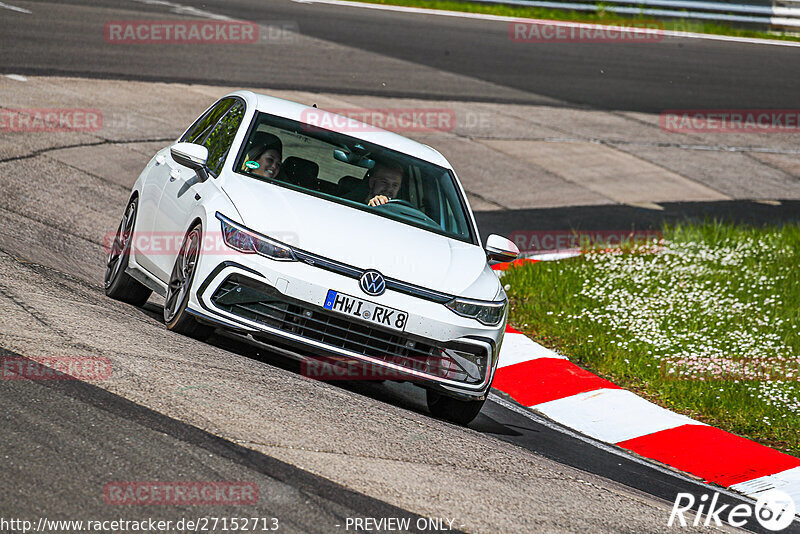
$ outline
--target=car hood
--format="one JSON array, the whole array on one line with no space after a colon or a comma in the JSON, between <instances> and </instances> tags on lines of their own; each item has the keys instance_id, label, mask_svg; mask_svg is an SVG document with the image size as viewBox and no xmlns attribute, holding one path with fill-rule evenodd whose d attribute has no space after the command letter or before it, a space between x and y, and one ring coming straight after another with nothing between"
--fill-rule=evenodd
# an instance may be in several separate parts
<instances>
[{"instance_id":1,"label":"car hood","mask_svg":"<svg viewBox=\"0 0 800 534\"><path fill-rule=\"evenodd\" d=\"M462 242L373 214L282 187L230 174L222 187L241 216L244 225L264 235L309 252L363 269L376 269L386 276L426 288L459 296L487 300L493 299L499 291L499 280L487 265L485 253L481 247Z\"/></svg>"}]
</instances>

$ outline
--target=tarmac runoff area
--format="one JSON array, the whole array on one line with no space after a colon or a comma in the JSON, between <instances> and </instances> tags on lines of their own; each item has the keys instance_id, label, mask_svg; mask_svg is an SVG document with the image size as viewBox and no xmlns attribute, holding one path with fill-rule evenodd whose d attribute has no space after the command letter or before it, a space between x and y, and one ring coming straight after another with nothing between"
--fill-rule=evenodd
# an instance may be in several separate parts
<instances>
[{"instance_id":1,"label":"tarmac runoff area","mask_svg":"<svg viewBox=\"0 0 800 534\"><path fill-rule=\"evenodd\" d=\"M661 203L725 201L747 199L765 202L800 199L800 153L793 133L726 133L712 130L680 134L661 127L672 123L655 114L601 111L550 106L419 100L299 92L261 90L267 94L369 119L439 149L455 167L475 211L489 211L588 206L626 205L658 210ZM240 87L230 88L175 84L74 79L0 76L0 94L3 100L0 128L7 132L22 120L9 110L78 110L72 115L78 130L47 134L18 132L4 136L0 160L29 155L33 152L74 145L53 155L61 162L93 173L113 171L117 181L137 174L151 152L177 136L198 114L217 98Z\"/></svg>"}]
</instances>

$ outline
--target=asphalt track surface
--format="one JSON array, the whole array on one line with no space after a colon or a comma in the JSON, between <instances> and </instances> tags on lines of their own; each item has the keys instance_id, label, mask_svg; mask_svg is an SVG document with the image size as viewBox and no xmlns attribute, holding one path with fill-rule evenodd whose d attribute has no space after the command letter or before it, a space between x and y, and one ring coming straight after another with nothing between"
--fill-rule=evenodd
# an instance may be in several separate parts
<instances>
[{"instance_id":1,"label":"asphalt track surface","mask_svg":"<svg viewBox=\"0 0 800 534\"><path fill-rule=\"evenodd\" d=\"M206 2L205 9L244 19L298 21L303 35L484 81L492 85L450 86L446 93L426 90L438 83L423 68L387 87L374 80L354 82L349 70L325 70L325 58L338 65L341 58L309 56L297 51L278 54L278 65L247 69L260 59L237 49L222 52L211 61L193 48L172 47L154 54L152 49L113 48L98 40L97 24L111 19L165 17L164 6L111 2L80 3L75 7L43 2L15 2L46 17L12 19L2 11L0 73L69 74L94 77L334 90L391 96L417 96L580 105L650 111L679 107L790 107L798 81L796 50L687 40L665 43L643 50L556 47L525 49L508 42L507 28L481 22L414 17L370 11L280 2ZM343 518L357 516L418 518L415 514L365 493L353 490L190 423L94 385L80 382L4 382L2 386L2 486L0 496L4 515L111 518L119 513L105 504L97 491L104 481L132 479L255 480L263 496L253 514L279 516L287 532L334 531ZM585 472L589 485L634 495L667 508L678 492L704 493L707 488L691 480L582 439L533 414L515 410L502 400L492 399L469 429L483 440L502 440L525 452ZM105 301L96 279L51 267L42 234L12 231L25 219L7 212L0 244L3 260L2 296L32 317L45 332L56 332L65 325L53 322L34 292L20 296L16 277L40 278L44 295L50 285L98 308L97 312L114 318L118 328L138 328L139 321L158 328L160 309L153 302L142 311ZM337 384L334 395L393 413L399 410L446 435L461 431L429 419L418 392L409 385ZM292 384L299 380L296 364L230 337L216 336L206 345L215 355L226 354L248 373L275 372ZM123 193L111 187L81 205L63 207L58 197L42 201L58 222L41 223L56 235L64 230L64 210L68 220L93 207L87 202L118 197ZM560 525L565 532L596 522L611 530L629 530L615 517L602 518L578 507L573 512L576 524ZM328 390L317 390L303 381L295 407L306 412L305 403L321 402L320 413L337 409L325 400ZM8 162L2 172L5 185L13 167L34 185L44 163L33 159ZM71 261L96 275L96 247L64 252ZM173 518L195 511L164 509L146 514ZM12 334L26 330L8 316L2 330ZM198 371L213 369L213 359L197 359ZM548 514L546 510L507 510L508 514ZM50 304L54 310L69 300L62 294ZM667 515L651 526L654 531L665 529ZM597 64L610 75L597 83ZM786 221L794 216L790 208L776 217ZM101 207L104 212L119 212L121 204ZM167 338L196 351L197 344ZM143 342L157 347L162 338L152 337ZM358 70L370 71L370 63L358 63ZM736 497L724 495L721 502L739 501ZM215 516L233 511L214 509Z\"/></svg>"},{"instance_id":2,"label":"asphalt track surface","mask_svg":"<svg viewBox=\"0 0 800 534\"><path fill-rule=\"evenodd\" d=\"M11 2L34 12L32 17L3 11L8 24L0 35L0 70L24 74L69 75L172 81L401 96L535 103L565 103L607 109L658 112L667 109L736 109L794 108L800 84L800 48L795 48L667 37L663 41L622 45L615 43L514 43L509 37L508 23L418 15L279 0L209 0L199 4L175 2L238 19L267 24L290 24L306 38L321 41L318 47L276 41L259 54L245 46L209 46L207 54L191 46L118 46L105 44L101 30L106 22L153 17L156 21L180 16L159 2L98 0L79 2ZM489 83L479 89L470 84L443 85L441 71ZM397 61L387 70L384 64L388 57Z\"/></svg>"}]
</instances>

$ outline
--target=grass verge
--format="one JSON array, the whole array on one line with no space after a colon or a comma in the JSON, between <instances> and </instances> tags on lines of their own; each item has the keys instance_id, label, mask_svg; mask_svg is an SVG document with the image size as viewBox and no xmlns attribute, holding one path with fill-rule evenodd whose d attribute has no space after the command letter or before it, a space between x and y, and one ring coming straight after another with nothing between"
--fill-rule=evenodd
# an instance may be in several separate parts
<instances>
[{"instance_id":1,"label":"grass verge","mask_svg":"<svg viewBox=\"0 0 800 534\"><path fill-rule=\"evenodd\" d=\"M632 23L639 21L652 21L658 18L653 16L629 17L607 11L599 11L595 13L557 9L515 6L498 4L485 4L477 2L446 0L354 0L366 3L403 6L515 17L606 24L610 25ZM663 29L686 32L794 41L800 41L800 36L795 33L771 32L742 28L720 23L688 20L662 19Z\"/></svg>"},{"instance_id":2,"label":"grass verge","mask_svg":"<svg viewBox=\"0 0 800 534\"><path fill-rule=\"evenodd\" d=\"M559 351L590 370L665 407L800 457L800 226L746 228L717 223L664 227L662 244L656 254L637 249L613 252L592 252L568 260L530 264L509 269L502 279L511 302L510 323L541 343Z\"/></svg>"}]
</instances>

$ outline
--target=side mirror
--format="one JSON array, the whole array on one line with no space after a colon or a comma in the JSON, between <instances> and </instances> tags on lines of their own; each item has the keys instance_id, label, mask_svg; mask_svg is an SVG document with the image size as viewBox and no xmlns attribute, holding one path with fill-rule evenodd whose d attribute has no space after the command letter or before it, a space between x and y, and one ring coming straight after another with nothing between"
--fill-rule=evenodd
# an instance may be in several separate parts
<instances>
[{"instance_id":1,"label":"side mirror","mask_svg":"<svg viewBox=\"0 0 800 534\"><path fill-rule=\"evenodd\" d=\"M493 234L488 237L485 250L486 250L487 258L490 260L506 262L515 260L520 254L518 247L513 242L508 239L498 235Z\"/></svg>"},{"instance_id":2,"label":"side mirror","mask_svg":"<svg viewBox=\"0 0 800 534\"><path fill-rule=\"evenodd\" d=\"M204 146L191 143L181 142L173 145L170 150L173 160L179 164L196 171L201 180L205 181L208 177L207 171L208 149Z\"/></svg>"}]
</instances>

